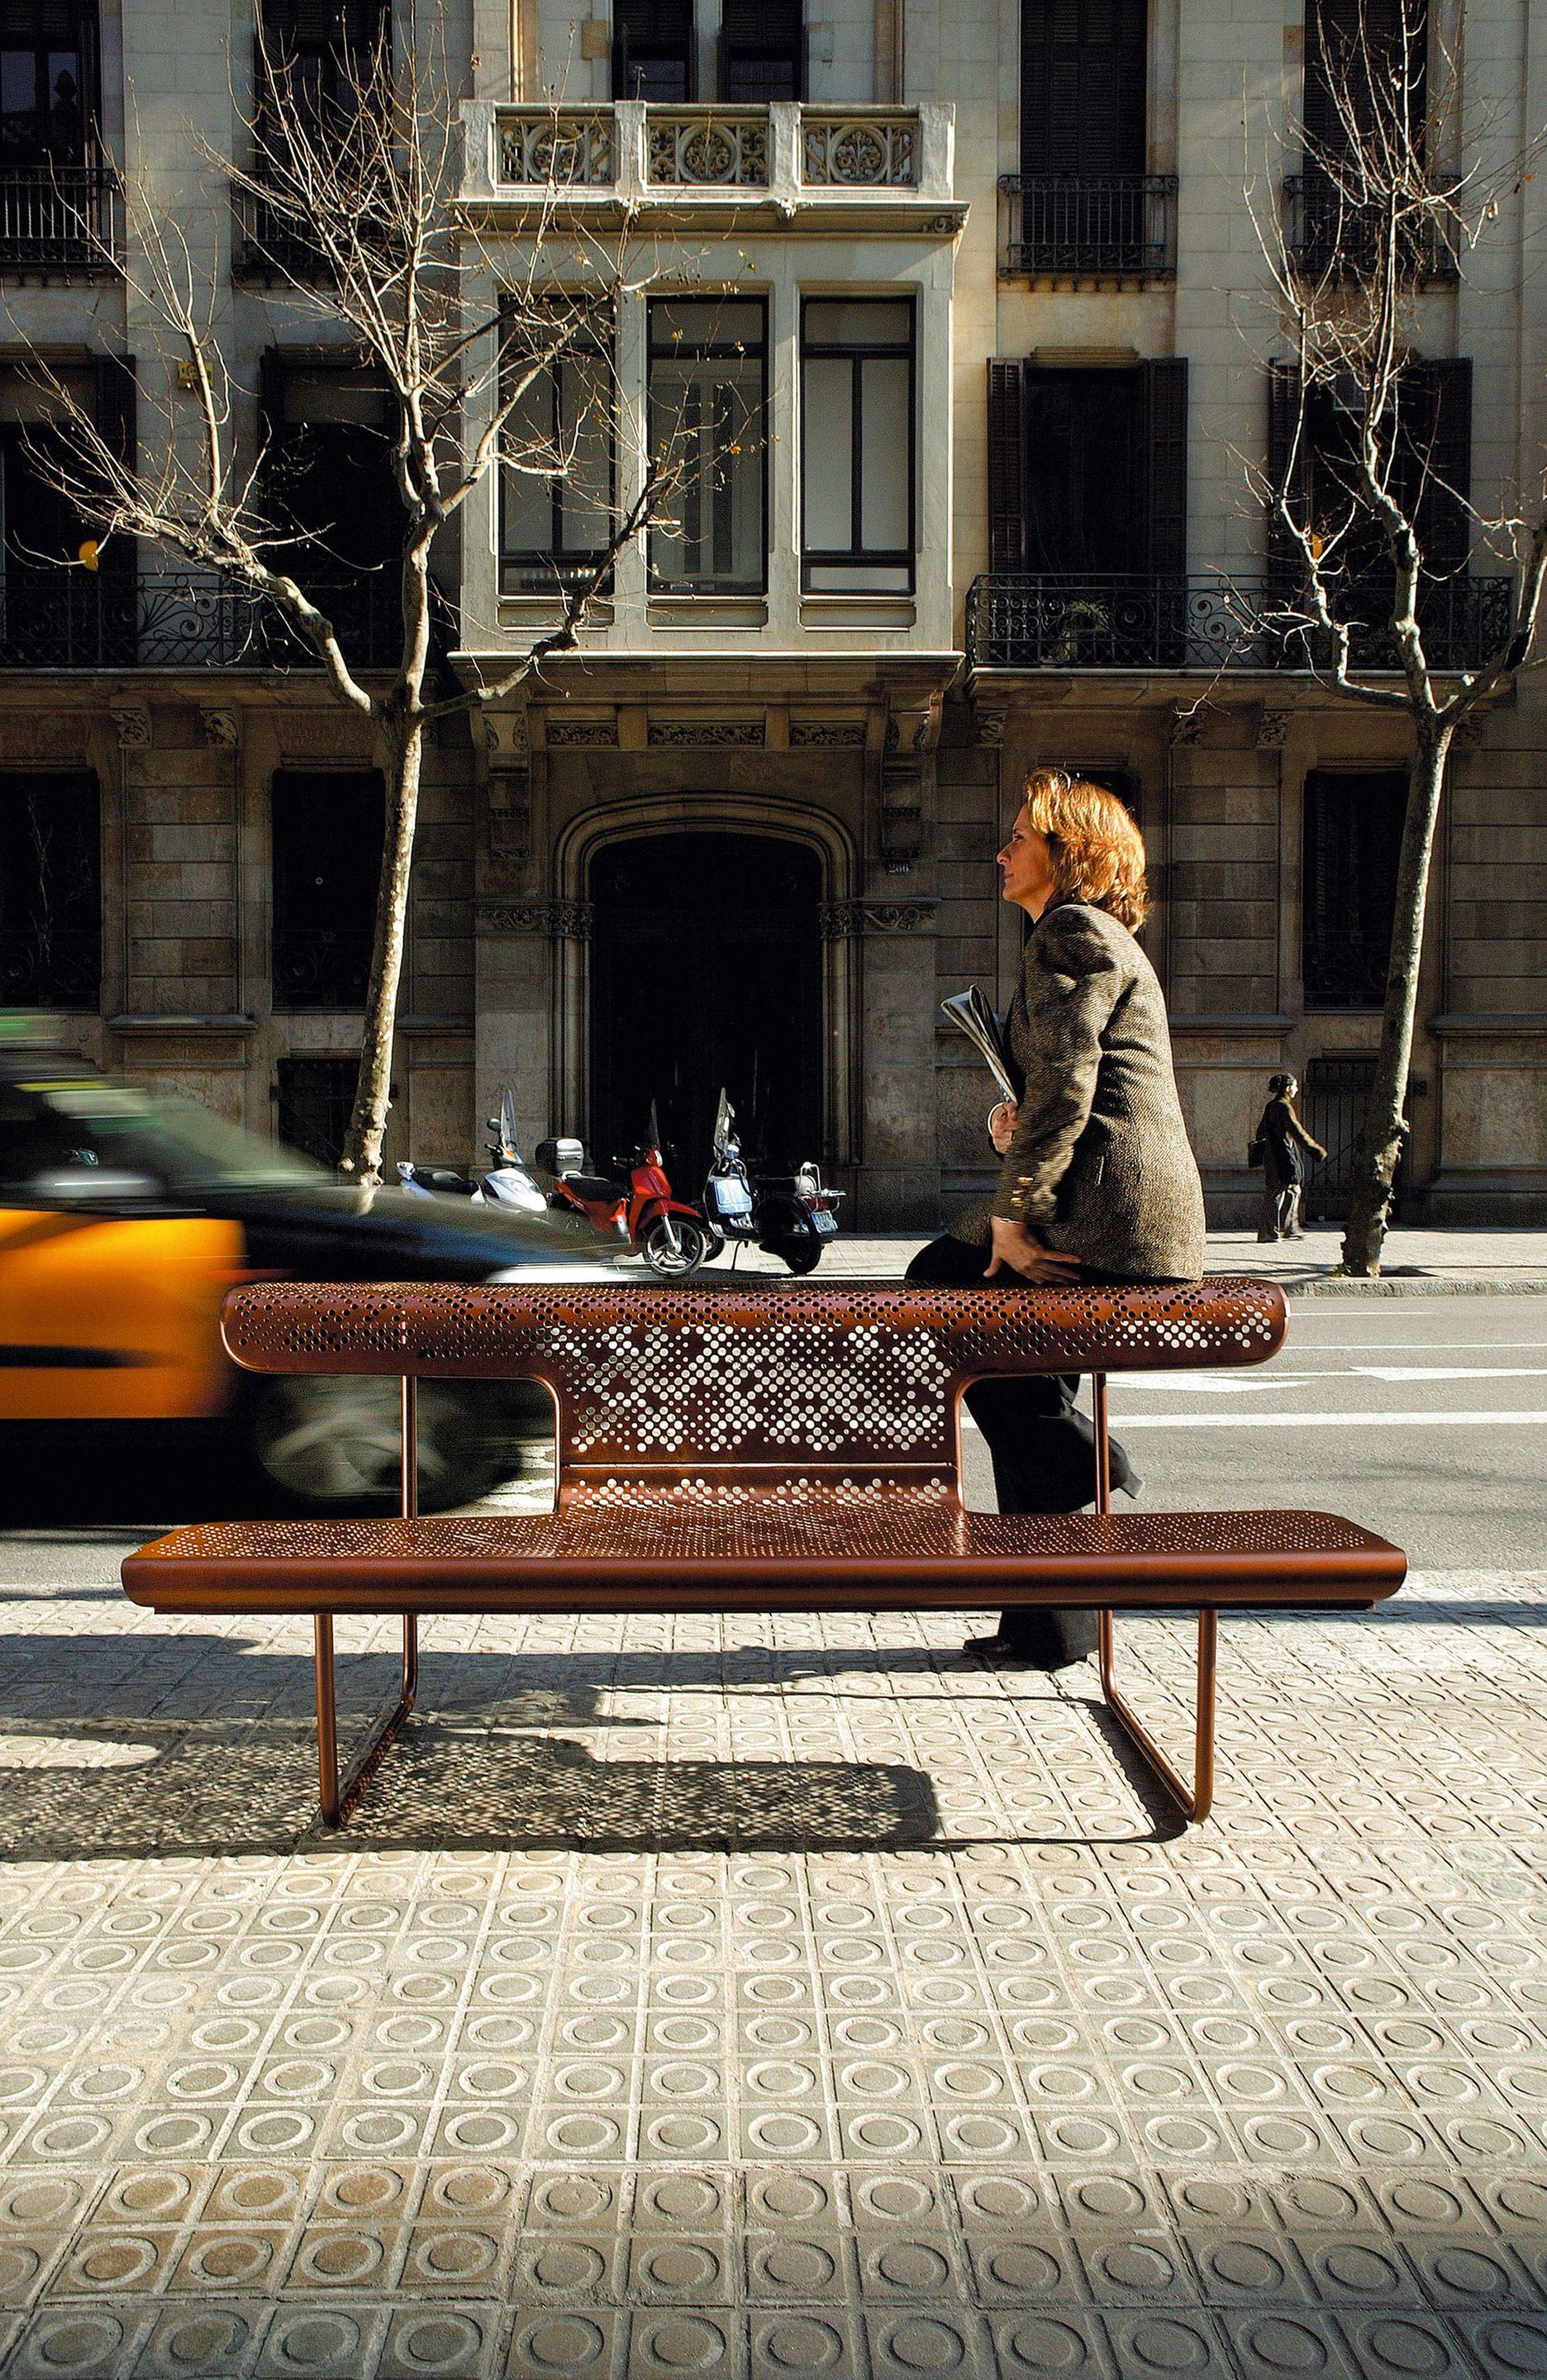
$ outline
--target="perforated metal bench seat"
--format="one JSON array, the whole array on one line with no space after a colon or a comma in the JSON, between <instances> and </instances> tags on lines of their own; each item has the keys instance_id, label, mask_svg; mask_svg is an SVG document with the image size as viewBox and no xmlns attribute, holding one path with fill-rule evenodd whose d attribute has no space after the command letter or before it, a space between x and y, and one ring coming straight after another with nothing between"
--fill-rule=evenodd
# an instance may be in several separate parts
<instances>
[{"instance_id":1,"label":"perforated metal bench seat","mask_svg":"<svg viewBox=\"0 0 1547 2380\"><path fill-rule=\"evenodd\" d=\"M228 1298L222 1329L234 1359L259 1371L396 1376L402 1384L403 1510L398 1520L213 1524L178 1531L126 1560L128 1595L163 1611L313 1613L321 1792L324 1817L341 1824L415 1701L419 1616L439 1612L955 1609L1021 1604L1086 1605L1099 1609L1102 1695L1157 1779L1188 1817L1204 1816L1212 1801L1217 1611L1227 1607L1369 1606L1402 1584L1402 1553L1357 1524L1320 1512L1111 1513L1107 1426L1108 1373L1259 1365L1283 1343L1287 1309L1273 1282L1225 1278L1194 1285L934 1291L788 1286L253 1285ZM414 1426L420 1378L540 1378L553 1392L557 1415L557 1508L553 1515L418 1519ZM1096 1513L1064 1517L971 1514L960 1503L959 1402L966 1386L985 1377L1089 1372L1096 1419ZM1198 1610L1199 1657L1194 1777L1185 1780L1116 1689L1112 1611L1171 1607ZM347 1777L338 1778L334 1670L335 1614L403 1613L403 1690Z\"/></svg>"},{"instance_id":2,"label":"perforated metal bench seat","mask_svg":"<svg viewBox=\"0 0 1547 2380\"><path fill-rule=\"evenodd\" d=\"M124 1585L132 1599L169 1612L483 1612L972 1609L1020 1603L1131 1608L1334 1605L1368 1608L1403 1583L1405 1557L1382 1538L1335 1516L1309 1511L1009 1516L965 1512L942 1494L881 1488L868 1493L819 1488L801 1495L623 1502L594 1497L546 1516L204 1524L175 1532L124 1561Z\"/></svg>"}]
</instances>

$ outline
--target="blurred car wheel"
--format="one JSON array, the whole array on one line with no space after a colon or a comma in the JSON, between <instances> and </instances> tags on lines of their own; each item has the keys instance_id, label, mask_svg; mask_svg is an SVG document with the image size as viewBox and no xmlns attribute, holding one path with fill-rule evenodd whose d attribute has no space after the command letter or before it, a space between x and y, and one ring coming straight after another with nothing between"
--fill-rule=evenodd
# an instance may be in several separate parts
<instances>
[{"instance_id":1,"label":"blurred car wheel","mask_svg":"<svg viewBox=\"0 0 1547 2380\"><path fill-rule=\"evenodd\" d=\"M400 1492L399 1390L396 1380L302 1376L264 1379L257 1388L250 1406L250 1439L255 1459L267 1479L286 1497L323 1511L364 1505L397 1509ZM500 1451L490 1444L481 1417L464 1394L439 1382L420 1383L418 1427L420 1508L426 1512L466 1502L481 1494L501 1474ZM520 1458L513 1452L508 1467L516 1467Z\"/></svg>"}]
</instances>

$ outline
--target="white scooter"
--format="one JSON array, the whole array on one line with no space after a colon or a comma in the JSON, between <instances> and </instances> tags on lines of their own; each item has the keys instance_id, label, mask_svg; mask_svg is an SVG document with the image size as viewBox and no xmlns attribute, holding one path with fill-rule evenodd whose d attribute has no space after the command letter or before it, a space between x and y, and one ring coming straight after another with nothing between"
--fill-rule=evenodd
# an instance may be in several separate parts
<instances>
[{"instance_id":1,"label":"white scooter","mask_svg":"<svg viewBox=\"0 0 1547 2380\"><path fill-rule=\"evenodd\" d=\"M507 1086L502 1092L500 1116L487 1120L492 1137L488 1147L492 1164L483 1172L400 1160L396 1168L402 1190L411 1196L429 1198L455 1196L526 1214L548 1214L551 1203L530 1175L517 1144L514 1097Z\"/></svg>"}]
</instances>

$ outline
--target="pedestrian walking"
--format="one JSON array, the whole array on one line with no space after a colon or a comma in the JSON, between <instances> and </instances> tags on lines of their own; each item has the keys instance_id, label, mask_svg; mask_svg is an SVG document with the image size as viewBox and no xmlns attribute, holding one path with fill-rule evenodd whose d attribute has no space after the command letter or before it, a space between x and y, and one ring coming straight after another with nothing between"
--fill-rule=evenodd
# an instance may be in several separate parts
<instances>
[{"instance_id":1,"label":"pedestrian walking","mask_svg":"<svg viewBox=\"0 0 1547 2380\"><path fill-rule=\"evenodd\" d=\"M1144 844L1127 808L1106 790L1047 768L1028 777L1025 800L999 857L1004 894L1033 921L1005 1032L1020 1094L993 1111L989 1128L1003 1166L996 1196L918 1254L906 1277L923 1285L1191 1281L1201 1278L1205 1243L1201 1186L1176 1093L1163 1001L1156 977L1134 936L1146 915ZM978 1382L965 1399L990 1446L999 1508L1004 1512L1072 1512L1094 1500L1095 1451L1092 1426L1076 1408L1077 1376ZM1003 1612L997 1632L968 1645L981 1658L1051 1670L1094 1651L1098 1627L1093 1611L1047 1609ZM1112 1443L1112 1485L1136 1495L1140 1485L1123 1447Z\"/></svg>"},{"instance_id":2,"label":"pedestrian walking","mask_svg":"<svg viewBox=\"0 0 1547 2380\"><path fill-rule=\"evenodd\" d=\"M1328 1150L1304 1127L1293 1105L1299 1087L1293 1074L1278 1073L1270 1078L1268 1098L1248 1158L1263 1169L1264 1182L1257 1235L1260 1243L1304 1237L1298 1220L1304 1178L1304 1153L1318 1160L1325 1159Z\"/></svg>"}]
</instances>

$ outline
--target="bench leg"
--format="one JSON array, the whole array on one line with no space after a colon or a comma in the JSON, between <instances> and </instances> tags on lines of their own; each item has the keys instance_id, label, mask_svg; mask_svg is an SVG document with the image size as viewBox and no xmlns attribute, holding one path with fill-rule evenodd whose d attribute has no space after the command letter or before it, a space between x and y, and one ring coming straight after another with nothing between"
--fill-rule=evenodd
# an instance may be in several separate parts
<instances>
[{"instance_id":1,"label":"bench leg","mask_svg":"<svg viewBox=\"0 0 1547 2380\"><path fill-rule=\"evenodd\" d=\"M1197 1614L1198 1624L1194 1779L1189 1786L1149 1732L1115 1685L1114 1613L1103 1609L1099 1616L1099 1663L1103 1700L1155 1778L1188 1823L1207 1817L1213 1797L1215 1761L1215 1704L1218 1615L1213 1609L1201 1609Z\"/></svg>"},{"instance_id":2,"label":"bench leg","mask_svg":"<svg viewBox=\"0 0 1547 2380\"><path fill-rule=\"evenodd\" d=\"M320 1801L323 1820L331 1828L342 1828L357 1807L369 1782L416 1704L419 1652L417 1617L408 1614L404 1619L400 1694L395 1706L378 1721L343 1779L339 1779L335 1696L334 1628L332 1615L317 1613L314 1617L314 1661L316 1690Z\"/></svg>"}]
</instances>

